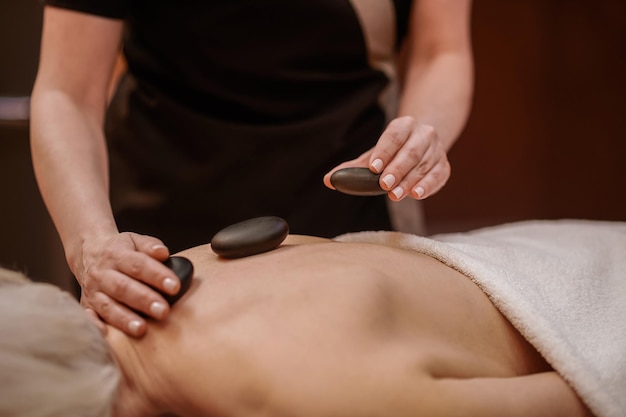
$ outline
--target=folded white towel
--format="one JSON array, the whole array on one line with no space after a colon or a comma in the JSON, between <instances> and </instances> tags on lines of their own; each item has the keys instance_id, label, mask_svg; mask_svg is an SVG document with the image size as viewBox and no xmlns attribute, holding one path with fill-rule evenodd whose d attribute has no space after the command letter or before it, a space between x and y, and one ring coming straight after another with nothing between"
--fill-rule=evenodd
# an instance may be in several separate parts
<instances>
[{"instance_id":1,"label":"folded white towel","mask_svg":"<svg viewBox=\"0 0 626 417\"><path fill-rule=\"evenodd\" d=\"M434 235L429 238L396 232L362 232L337 236L337 240L375 243L410 249L429 255L468 276L487 294L497 308L569 383L597 417L626 417L626 222L613 222L582 220L538 220L506 224L463 233Z\"/></svg>"}]
</instances>

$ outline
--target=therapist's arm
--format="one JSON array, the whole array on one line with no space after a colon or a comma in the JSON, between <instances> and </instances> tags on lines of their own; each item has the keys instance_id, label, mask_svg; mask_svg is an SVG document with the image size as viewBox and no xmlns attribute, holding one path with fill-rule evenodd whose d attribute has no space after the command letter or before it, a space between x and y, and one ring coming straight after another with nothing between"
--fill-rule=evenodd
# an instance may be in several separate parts
<instances>
[{"instance_id":1,"label":"therapist's arm","mask_svg":"<svg viewBox=\"0 0 626 417\"><path fill-rule=\"evenodd\" d=\"M409 197L422 200L435 193L445 185L451 173L447 153L460 135L469 117L473 91L473 62L470 32L471 0L418 0L413 3L402 71L402 91L397 118L391 121L374 148L354 160L340 165L336 169L348 166L368 166L373 171L381 174L380 186L388 192L390 199L396 201ZM325 183L330 186L329 176L334 170L325 177Z\"/></svg>"},{"instance_id":2,"label":"therapist's arm","mask_svg":"<svg viewBox=\"0 0 626 417\"><path fill-rule=\"evenodd\" d=\"M392 174L397 182L386 188L392 191L398 187L402 190L402 195L390 194L391 200L399 200L409 195L417 199L423 199L433 194L445 185L451 173L447 153L459 136L469 116L473 89L473 64L470 33L471 0L417 0L413 5L407 49L406 64L398 116L384 133L369 159L370 166L377 159L382 160L384 168L380 179Z\"/></svg>"},{"instance_id":3,"label":"therapist's arm","mask_svg":"<svg viewBox=\"0 0 626 417\"><path fill-rule=\"evenodd\" d=\"M171 280L172 272L160 262L168 257L168 250L159 239L132 233L119 233L113 216L109 199L108 157L103 130L103 123L108 97L108 89L120 44L123 22L48 6L44 11L44 18L40 62L31 102L31 145L34 170L42 196L61 238L69 266L82 288L81 304L95 311L104 321L131 335L140 336L146 332L146 321L131 309L136 309L156 318L164 318L170 309L162 296L144 284L144 282L173 294L180 288L177 280ZM174 284L167 288L168 281Z\"/></svg>"}]
</instances>

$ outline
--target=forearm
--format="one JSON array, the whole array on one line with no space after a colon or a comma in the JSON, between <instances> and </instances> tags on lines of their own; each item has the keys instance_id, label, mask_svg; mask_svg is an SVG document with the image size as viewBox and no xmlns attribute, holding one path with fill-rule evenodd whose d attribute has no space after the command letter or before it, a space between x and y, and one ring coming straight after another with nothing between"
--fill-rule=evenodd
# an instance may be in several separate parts
<instances>
[{"instance_id":1,"label":"forearm","mask_svg":"<svg viewBox=\"0 0 626 417\"><path fill-rule=\"evenodd\" d=\"M438 394L438 400L435 408L440 411L431 415L444 416L453 415L458 416L507 417L592 417L591 413L569 385L554 371L509 378L440 379L433 387Z\"/></svg>"},{"instance_id":2,"label":"forearm","mask_svg":"<svg viewBox=\"0 0 626 417\"><path fill-rule=\"evenodd\" d=\"M68 263L81 286L81 303L92 310L106 322L134 336L142 336L146 330L146 322L137 312L158 319L166 318L168 311L166 300L151 288L158 289L173 296L179 288L178 281L171 278L173 272L162 263L170 253L159 239L133 233L118 233L109 200L109 180L107 148L103 130L104 120L113 70L118 55L124 21L50 6L45 6L40 62L31 102L31 142L33 165L42 196L61 238Z\"/></svg>"},{"instance_id":3,"label":"forearm","mask_svg":"<svg viewBox=\"0 0 626 417\"><path fill-rule=\"evenodd\" d=\"M98 236L117 232L108 197L108 164L105 141L102 128L107 101L107 90L120 43L123 24L120 20L109 19L65 9L46 6L44 10L40 62L31 102L31 145L34 170L42 196L61 238L71 268L75 273L82 256L83 242L96 240Z\"/></svg>"},{"instance_id":4,"label":"forearm","mask_svg":"<svg viewBox=\"0 0 626 417\"><path fill-rule=\"evenodd\" d=\"M470 52L444 52L411 66L405 76L403 92L400 103L398 115L403 116L407 115L415 117L419 123L427 124L434 127L447 150L449 150L463 130L469 116L471 106L473 90L473 64Z\"/></svg>"},{"instance_id":5,"label":"forearm","mask_svg":"<svg viewBox=\"0 0 626 417\"><path fill-rule=\"evenodd\" d=\"M117 232L108 197L108 167L106 147L102 131L102 119L99 115L103 110L89 113L85 108L60 90L48 89L43 90L36 86L33 92L31 114L31 141L33 164L37 180L42 196L61 238L71 267L74 260L80 258L81 243L100 234L108 234Z\"/></svg>"}]
</instances>

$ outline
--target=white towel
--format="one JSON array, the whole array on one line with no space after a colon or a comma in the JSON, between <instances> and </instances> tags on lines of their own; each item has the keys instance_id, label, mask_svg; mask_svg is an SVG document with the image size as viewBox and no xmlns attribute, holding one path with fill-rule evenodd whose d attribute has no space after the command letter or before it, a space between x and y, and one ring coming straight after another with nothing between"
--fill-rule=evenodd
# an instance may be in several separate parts
<instances>
[{"instance_id":1,"label":"white towel","mask_svg":"<svg viewBox=\"0 0 626 417\"><path fill-rule=\"evenodd\" d=\"M429 238L396 232L362 232L338 236L335 240L374 243L412 249L431 256L466 275L482 289L502 313L572 387L597 417L626 417L626 222L613 222L569 219L553 221L541 220L512 223L463 233L434 235Z\"/></svg>"}]
</instances>

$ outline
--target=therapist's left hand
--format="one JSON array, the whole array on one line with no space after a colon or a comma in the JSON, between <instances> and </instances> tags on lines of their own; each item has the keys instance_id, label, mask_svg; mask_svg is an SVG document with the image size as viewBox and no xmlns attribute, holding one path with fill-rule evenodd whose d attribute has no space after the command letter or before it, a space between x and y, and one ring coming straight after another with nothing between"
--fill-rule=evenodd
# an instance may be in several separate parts
<instances>
[{"instance_id":1,"label":"therapist's left hand","mask_svg":"<svg viewBox=\"0 0 626 417\"><path fill-rule=\"evenodd\" d=\"M440 190L450 177L451 169L444 144L433 126L419 123L413 116L402 116L391 121L379 139L375 147L353 160L342 163L325 175L324 182L327 187L334 189L330 182L330 177L334 171L342 168L367 166L373 172L380 173L380 186L387 191L390 199L394 201L399 201L409 196L415 199L424 199Z\"/></svg>"}]
</instances>

